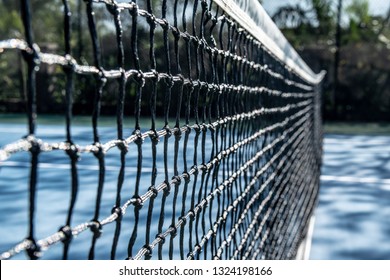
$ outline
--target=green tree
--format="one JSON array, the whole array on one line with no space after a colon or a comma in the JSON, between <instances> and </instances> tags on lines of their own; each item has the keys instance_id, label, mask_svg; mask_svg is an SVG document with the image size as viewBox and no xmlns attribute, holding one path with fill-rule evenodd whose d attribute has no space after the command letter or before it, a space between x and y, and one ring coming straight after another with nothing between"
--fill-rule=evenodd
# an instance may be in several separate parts
<instances>
[{"instance_id":1,"label":"green tree","mask_svg":"<svg viewBox=\"0 0 390 280\"><path fill-rule=\"evenodd\" d=\"M4 3L2 2L0 5L0 39L16 38L20 38L22 36L23 26L17 9L13 8L11 8Z\"/></svg>"},{"instance_id":2,"label":"green tree","mask_svg":"<svg viewBox=\"0 0 390 280\"><path fill-rule=\"evenodd\" d=\"M344 120L367 120L376 121L389 119L390 97L390 8L386 17L369 15L369 0L354 0L341 11L349 19L345 24L341 25L338 33L336 17L339 5L342 0L307 0L304 6L301 1L297 6L286 6L277 11L273 17L288 39L292 43L311 66L318 70L323 69L328 70L325 95L325 115L331 119ZM335 36L337 32L340 36Z\"/></svg>"},{"instance_id":3,"label":"green tree","mask_svg":"<svg viewBox=\"0 0 390 280\"><path fill-rule=\"evenodd\" d=\"M368 0L353 0L351 4L347 6L346 10L349 15L350 20L360 24L361 25L366 25L370 23L371 17L369 14L369 4Z\"/></svg>"},{"instance_id":4,"label":"green tree","mask_svg":"<svg viewBox=\"0 0 390 280\"><path fill-rule=\"evenodd\" d=\"M1 104L4 101L18 101L23 95L23 84L22 61L20 53L13 52L2 50L0 48L0 74L1 72L0 80L0 111L6 111L8 106ZM23 38L23 25L18 12L18 1L10 1L2 0L0 3L0 40L4 40L12 38Z\"/></svg>"},{"instance_id":5,"label":"green tree","mask_svg":"<svg viewBox=\"0 0 390 280\"><path fill-rule=\"evenodd\" d=\"M282 30L289 41L297 48L299 48L313 41L313 37L318 41L327 41L334 35L333 31L335 26L334 13L332 9L332 0L306 0L305 3L301 2L295 5L289 5L283 6L276 11L272 18L275 22Z\"/></svg>"},{"instance_id":6,"label":"green tree","mask_svg":"<svg viewBox=\"0 0 390 280\"><path fill-rule=\"evenodd\" d=\"M375 41L377 38L377 34L375 34L375 30L373 24L373 20L369 13L369 4L368 0L353 0L351 4L347 6L345 10L349 18L349 27L344 36L344 43L347 43L363 41Z\"/></svg>"}]
</instances>

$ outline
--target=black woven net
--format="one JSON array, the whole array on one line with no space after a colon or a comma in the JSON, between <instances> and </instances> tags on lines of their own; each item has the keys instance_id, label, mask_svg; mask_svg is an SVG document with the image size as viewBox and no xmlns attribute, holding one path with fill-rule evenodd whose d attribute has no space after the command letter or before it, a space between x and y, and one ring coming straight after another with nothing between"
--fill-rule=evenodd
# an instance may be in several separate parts
<instances>
[{"instance_id":1,"label":"black woven net","mask_svg":"<svg viewBox=\"0 0 390 280\"><path fill-rule=\"evenodd\" d=\"M25 82L28 131L26 136L1 148L0 158L3 163L19 153L29 154L29 167L27 206L28 219L26 239L2 249L1 259L8 259L24 251L33 259L43 257L55 248L63 248L49 258L82 258L72 253L82 240L86 253L81 257L115 259L289 259L295 257L300 243L304 237L317 200L321 158L320 85L308 82L276 56L222 9L210 0L172 0L131 2L102 0L82 1L82 13L89 31L90 51L88 64L81 61L75 43L73 1L62 1L64 35L62 54L42 51L34 39L34 13L28 1L21 1L21 14L25 30L25 39L0 40L0 48L5 52L21 51L26 66L27 78ZM39 138L37 125L36 76L44 65L62 67L64 99L65 138L60 142ZM40 179L40 161L43 155L53 153L69 168L64 174L68 196L58 203L66 206L56 231L43 234L37 228L37 209L42 201L39 194L45 179ZM86 145L78 143L72 133L72 122L78 117L72 116L74 95L82 86L85 82L94 92L91 104L92 142ZM116 126L110 128L117 136L108 140L98 127L106 96L115 100ZM87 160L98 167L92 178L94 188L88 192L94 203L87 204L78 198L85 187L86 175L78 168ZM97 25L107 22L108 31L115 35L112 40L102 40ZM88 207L90 219L80 223L78 215ZM115 47L116 57L107 58L104 50ZM97 19L96 12L106 17ZM2 229L12 231L12 226Z\"/></svg>"}]
</instances>

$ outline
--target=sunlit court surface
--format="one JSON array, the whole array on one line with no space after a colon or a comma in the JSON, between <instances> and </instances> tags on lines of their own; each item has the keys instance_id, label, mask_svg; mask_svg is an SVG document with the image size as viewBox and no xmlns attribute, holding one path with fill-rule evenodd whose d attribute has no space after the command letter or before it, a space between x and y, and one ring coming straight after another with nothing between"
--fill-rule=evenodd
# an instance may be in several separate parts
<instances>
[{"instance_id":1,"label":"sunlit court surface","mask_svg":"<svg viewBox=\"0 0 390 280\"><path fill-rule=\"evenodd\" d=\"M3 86L15 95L16 87L24 99L6 99L5 111L22 111L26 117L5 115L2 129L7 136L2 139L0 154L2 165L1 179L4 220L2 224L1 259L51 259L208 260L295 259L306 234L317 201L321 160L321 101L325 71L313 71L295 50L257 0L234 1L210 0L181 1L173 0L131 2L106 0L74 1L54 1L55 5L23 0L19 4L8 4L3 8L21 10L20 15L15 11L13 20L19 20L23 38L6 38L0 42L5 63L10 66L15 58L19 63L15 70L4 67L16 81ZM62 32L42 32L35 20L40 12L51 10L43 16ZM57 44L45 44L50 39Z\"/></svg>"},{"instance_id":2,"label":"sunlit court surface","mask_svg":"<svg viewBox=\"0 0 390 280\"><path fill-rule=\"evenodd\" d=\"M389 240L390 228L390 136L326 134L324 140L324 153L320 189L319 202L316 212L316 219L313 236L310 259L321 259L325 260L332 259L341 260L350 259L354 260L369 259L390 259L390 244Z\"/></svg>"}]
</instances>

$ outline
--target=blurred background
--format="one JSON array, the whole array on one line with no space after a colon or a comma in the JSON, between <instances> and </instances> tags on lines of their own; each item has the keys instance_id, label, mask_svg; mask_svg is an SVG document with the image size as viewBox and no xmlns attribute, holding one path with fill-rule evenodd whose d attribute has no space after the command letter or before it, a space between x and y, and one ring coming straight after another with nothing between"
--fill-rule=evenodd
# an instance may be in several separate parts
<instances>
[{"instance_id":1,"label":"blurred background","mask_svg":"<svg viewBox=\"0 0 390 280\"><path fill-rule=\"evenodd\" d=\"M390 120L390 2L381 0L261 0L262 4L278 26L312 69L316 72L324 69L328 72L324 85L324 103L323 112L325 121L352 122L368 122L383 123ZM53 53L64 53L63 29L62 15L61 0L50 1L36 0L32 1L34 22L33 27L36 41L44 52ZM3 52L0 67L0 112L24 112L23 98L24 94L23 81L25 77L21 54L16 52ZM64 82L62 68L51 66L43 66L37 77L37 89L38 113L53 113L63 111ZM92 53L86 20L81 0L70 1L73 11L78 11L73 14L72 32L73 57L85 64L92 63ZM0 0L0 39L23 38L23 30L19 12L19 1ZM110 14L104 13L104 7L101 13L96 9L99 36L103 47L103 61L105 70L114 67L116 63L116 45L110 42L115 42L115 34ZM92 105L93 87L88 87L86 81L80 80L77 85L74 100L74 113L89 114ZM116 97L104 96L102 113L111 113L115 108ZM130 105L135 92L130 89L126 99ZM140 47L141 57L149 51ZM147 40L148 36L139 34L138 38ZM125 41L130 32L124 31ZM130 56L130 51L127 47L125 55Z\"/></svg>"},{"instance_id":2,"label":"blurred background","mask_svg":"<svg viewBox=\"0 0 390 280\"><path fill-rule=\"evenodd\" d=\"M312 69L317 72L324 68L328 73L325 84L324 105L324 117L326 121L371 122L389 122L390 94L390 2L381 0L324 0L278 1L264 0L263 5L291 43L295 47Z\"/></svg>"},{"instance_id":3,"label":"blurred background","mask_svg":"<svg viewBox=\"0 0 390 280\"><path fill-rule=\"evenodd\" d=\"M285 1L263 0L263 6L296 49L315 72L325 69L327 73L324 86L323 102L324 134L324 150L319 203L317 209L310 256L311 259L390 259L390 165L390 127L388 122L390 115L390 2L382 0L317 0Z\"/></svg>"}]
</instances>

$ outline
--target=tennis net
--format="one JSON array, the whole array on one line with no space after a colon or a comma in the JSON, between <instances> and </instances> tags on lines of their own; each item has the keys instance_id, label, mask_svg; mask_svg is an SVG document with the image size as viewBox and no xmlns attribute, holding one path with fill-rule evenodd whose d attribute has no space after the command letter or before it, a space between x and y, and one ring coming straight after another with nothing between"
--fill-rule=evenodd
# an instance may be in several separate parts
<instances>
[{"instance_id":1,"label":"tennis net","mask_svg":"<svg viewBox=\"0 0 390 280\"><path fill-rule=\"evenodd\" d=\"M291 259L296 257L298 248L305 236L317 199L321 160L321 81L324 73L314 74L289 44L272 22L259 3L254 0L189 0L136 1L88 0L81 3L91 45L90 61L83 63L75 53L75 33L72 27L74 1L53 1L63 12L63 54L42 51L38 42L34 42L34 12L28 0L21 0L21 15L26 38L1 40L0 47L4 52L21 51L27 71L25 85L26 91L27 135L0 148L1 169L13 157L21 153L29 157L25 215L27 235L18 242L2 249L1 260L19 256L24 251L29 258L150 259ZM39 137L36 76L42 71L42 65L62 67L63 75L65 134L61 142ZM91 115L91 143L85 144L74 135L72 123L78 119L73 114L74 94L81 86L80 77L88 77L86 86L94 91ZM40 193L44 192L47 183L53 192L62 184L67 185L67 197L57 202L66 210L56 212L53 206L45 212L39 208L46 203ZM99 127L104 96L112 96L116 105L116 126L106 129ZM68 171L53 182L45 182L44 160ZM107 31L115 34L112 40L103 40L98 24L108 25ZM60 220L53 232L46 231L51 212ZM105 50L115 45L114 63L105 57ZM13 182L3 182L3 188L12 188ZM87 187L89 201L81 198ZM11 222L3 231L14 231ZM81 247L87 254L76 254ZM98 18L97 14L106 14L106 19ZM82 172L90 167L97 172ZM0 180L4 180L4 172L0 172Z\"/></svg>"}]
</instances>

